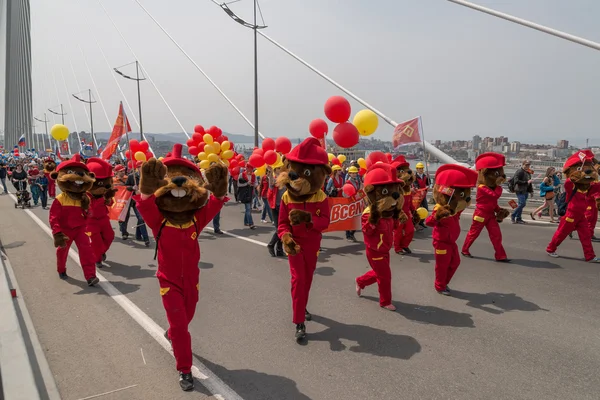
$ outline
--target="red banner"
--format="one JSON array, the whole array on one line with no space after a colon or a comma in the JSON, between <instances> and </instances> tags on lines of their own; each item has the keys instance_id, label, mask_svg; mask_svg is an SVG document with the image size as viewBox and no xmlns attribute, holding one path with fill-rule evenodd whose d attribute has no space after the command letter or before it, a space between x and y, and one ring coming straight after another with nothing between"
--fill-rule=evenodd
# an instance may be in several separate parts
<instances>
[{"instance_id":1,"label":"red banner","mask_svg":"<svg viewBox=\"0 0 600 400\"><path fill-rule=\"evenodd\" d=\"M422 188L415 191L414 191L412 199L414 209L415 208L416 209L421 207L421 204L426 195L427 191L427 189L426 188Z\"/></svg>"},{"instance_id":2,"label":"red banner","mask_svg":"<svg viewBox=\"0 0 600 400\"><path fill-rule=\"evenodd\" d=\"M401 123L395 128L392 140L394 150L399 146L410 143L416 143L421 142L420 125L420 117L415 118L415 119Z\"/></svg>"},{"instance_id":3,"label":"red banner","mask_svg":"<svg viewBox=\"0 0 600 400\"><path fill-rule=\"evenodd\" d=\"M124 110L122 103L121 103L119 108L119 112L112 132L105 149L104 150L101 155L101 159L108 160L114 154L120 141L122 136L126 134L125 129L126 125L127 132L131 132L131 128L128 120L125 115Z\"/></svg>"},{"instance_id":4,"label":"red banner","mask_svg":"<svg viewBox=\"0 0 600 400\"><path fill-rule=\"evenodd\" d=\"M366 206L365 193L361 190L354 196L349 198L339 197L329 197L328 199L330 210L330 225L324 232L355 230L361 230L361 216Z\"/></svg>"},{"instance_id":5,"label":"red banner","mask_svg":"<svg viewBox=\"0 0 600 400\"><path fill-rule=\"evenodd\" d=\"M62 150L65 154L69 154L69 145L68 141L63 141L61 144L61 148Z\"/></svg>"},{"instance_id":6,"label":"red banner","mask_svg":"<svg viewBox=\"0 0 600 400\"><path fill-rule=\"evenodd\" d=\"M132 195L132 192L127 190L125 186L116 186L117 192L114 198L114 202L109 211L109 219L117 221L124 221L128 210Z\"/></svg>"}]
</instances>

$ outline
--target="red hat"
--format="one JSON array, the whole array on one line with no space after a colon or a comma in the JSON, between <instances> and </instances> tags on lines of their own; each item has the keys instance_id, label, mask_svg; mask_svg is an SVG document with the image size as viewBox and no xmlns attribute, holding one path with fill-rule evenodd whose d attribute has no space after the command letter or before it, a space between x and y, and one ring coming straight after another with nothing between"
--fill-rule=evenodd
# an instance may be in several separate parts
<instances>
[{"instance_id":1,"label":"red hat","mask_svg":"<svg viewBox=\"0 0 600 400\"><path fill-rule=\"evenodd\" d=\"M165 165L168 167L171 166L183 166L191 169L200 174L200 171L196 165L190 161L186 159L181 156L182 152L182 145L178 143L173 146L173 150L171 154L164 158L163 163Z\"/></svg>"},{"instance_id":2,"label":"red hat","mask_svg":"<svg viewBox=\"0 0 600 400\"><path fill-rule=\"evenodd\" d=\"M305 164L314 165L329 165L328 153L321 147L320 141L313 137L309 137L303 141L303 142L296 146L285 156L288 160Z\"/></svg>"},{"instance_id":3,"label":"red hat","mask_svg":"<svg viewBox=\"0 0 600 400\"><path fill-rule=\"evenodd\" d=\"M475 163L476 169L479 170L486 168L492 168L490 169L504 167L506 164L505 160L505 156L501 154L492 152L488 152L480 155L476 158Z\"/></svg>"},{"instance_id":4,"label":"red hat","mask_svg":"<svg viewBox=\"0 0 600 400\"><path fill-rule=\"evenodd\" d=\"M119 172L125 170L125 167L123 165L119 164L115 166L114 169L115 172Z\"/></svg>"},{"instance_id":5,"label":"red hat","mask_svg":"<svg viewBox=\"0 0 600 400\"><path fill-rule=\"evenodd\" d=\"M63 169L71 167L76 167L86 169L84 170L89 171L88 167L82 161L81 163L81 158L79 154L74 154L71 159L67 161L61 162L56 169L57 173Z\"/></svg>"},{"instance_id":6,"label":"red hat","mask_svg":"<svg viewBox=\"0 0 600 400\"><path fill-rule=\"evenodd\" d=\"M364 185L381 185L397 183L403 183L397 176L395 169L393 169L391 165L382 163L376 163L369 168L365 175L364 180Z\"/></svg>"},{"instance_id":7,"label":"red hat","mask_svg":"<svg viewBox=\"0 0 600 400\"><path fill-rule=\"evenodd\" d=\"M595 157L594 153L589 150L583 150L574 154L570 157L568 158L563 167L563 170L566 170L571 167L579 163L584 163L588 161L592 162Z\"/></svg>"},{"instance_id":8,"label":"red hat","mask_svg":"<svg viewBox=\"0 0 600 400\"><path fill-rule=\"evenodd\" d=\"M39 174L39 170L36 168L33 169L28 171L29 175L34 176Z\"/></svg>"},{"instance_id":9,"label":"red hat","mask_svg":"<svg viewBox=\"0 0 600 400\"><path fill-rule=\"evenodd\" d=\"M90 171L94 173L97 179L104 179L113 176L111 165L103 159L95 157L87 159L87 165Z\"/></svg>"},{"instance_id":10,"label":"red hat","mask_svg":"<svg viewBox=\"0 0 600 400\"><path fill-rule=\"evenodd\" d=\"M55 162L52 158L48 157L45 159L44 158L44 162Z\"/></svg>"},{"instance_id":11,"label":"red hat","mask_svg":"<svg viewBox=\"0 0 600 400\"><path fill-rule=\"evenodd\" d=\"M401 168L403 167L407 167L411 164L408 163L403 155L398 155L397 157L393 159L391 165L393 169Z\"/></svg>"},{"instance_id":12,"label":"red hat","mask_svg":"<svg viewBox=\"0 0 600 400\"><path fill-rule=\"evenodd\" d=\"M435 177L435 184L449 187L464 188L470 188L476 186L478 178L478 173L474 170L455 164L446 164L437 169Z\"/></svg>"}]
</instances>

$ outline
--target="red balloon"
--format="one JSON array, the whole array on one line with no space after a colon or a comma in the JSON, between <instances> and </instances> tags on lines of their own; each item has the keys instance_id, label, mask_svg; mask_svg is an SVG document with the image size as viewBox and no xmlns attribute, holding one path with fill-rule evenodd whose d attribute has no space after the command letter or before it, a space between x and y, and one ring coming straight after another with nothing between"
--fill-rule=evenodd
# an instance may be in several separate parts
<instances>
[{"instance_id":1,"label":"red balloon","mask_svg":"<svg viewBox=\"0 0 600 400\"><path fill-rule=\"evenodd\" d=\"M229 165L230 169L232 169L232 170L238 166L238 161L234 159L231 159Z\"/></svg>"},{"instance_id":2,"label":"red balloon","mask_svg":"<svg viewBox=\"0 0 600 400\"><path fill-rule=\"evenodd\" d=\"M203 152L204 150L205 145L206 147L206 143L202 142L200 143L196 146L198 148L199 152Z\"/></svg>"},{"instance_id":3,"label":"red balloon","mask_svg":"<svg viewBox=\"0 0 600 400\"><path fill-rule=\"evenodd\" d=\"M333 135L333 140L339 147L344 148L351 148L359 143L360 135L357 128L353 124L348 122L343 122L345 123L341 123L334 128Z\"/></svg>"},{"instance_id":4,"label":"red balloon","mask_svg":"<svg viewBox=\"0 0 600 400\"><path fill-rule=\"evenodd\" d=\"M387 156L382 152L378 151L376 151L369 154L366 160L367 169L378 162L389 163Z\"/></svg>"},{"instance_id":5,"label":"red balloon","mask_svg":"<svg viewBox=\"0 0 600 400\"><path fill-rule=\"evenodd\" d=\"M149 147L149 145L147 141L141 141L139 144L139 151L144 152L144 153L148 151Z\"/></svg>"},{"instance_id":6,"label":"red balloon","mask_svg":"<svg viewBox=\"0 0 600 400\"><path fill-rule=\"evenodd\" d=\"M266 151L264 155L264 159L265 163L270 165L274 164L277 160L278 157L276 152L272 150L268 150L270 151Z\"/></svg>"},{"instance_id":7,"label":"red balloon","mask_svg":"<svg viewBox=\"0 0 600 400\"><path fill-rule=\"evenodd\" d=\"M366 174L367 170L364 168L360 168L359 173L360 176L364 176Z\"/></svg>"},{"instance_id":8,"label":"red balloon","mask_svg":"<svg viewBox=\"0 0 600 400\"><path fill-rule=\"evenodd\" d=\"M201 125L196 125L194 128L194 132L203 135L205 132L204 127Z\"/></svg>"},{"instance_id":9,"label":"red balloon","mask_svg":"<svg viewBox=\"0 0 600 400\"><path fill-rule=\"evenodd\" d=\"M226 140L224 136L222 135L221 135L215 139L215 141L221 144L222 142Z\"/></svg>"},{"instance_id":10,"label":"red balloon","mask_svg":"<svg viewBox=\"0 0 600 400\"><path fill-rule=\"evenodd\" d=\"M292 148L292 144L289 138L283 136L278 138L275 141L275 149L276 151L285 155L290 152Z\"/></svg>"},{"instance_id":11,"label":"red balloon","mask_svg":"<svg viewBox=\"0 0 600 400\"><path fill-rule=\"evenodd\" d=\"M244 159L244 156L241 154L237 154L236 157L237 160L239 161Z\"/></svg>"},{"instance_id":12,"label":"red balloon","mask_svg":"<svg viewBox=\"0 0 600 400\"><path fill-rule=\"evenodd\" d=\"M309 125L309 131L312 136L318 139L325 137L325 136L328 132L328 127L327 122L322 119L314 119Z\"/></svg>"},{"instance_id":13,"label":"red balloon","mask_svg":"<svg viewBox=\"0 0 600 400\"><path fill-rule=\"evenodd\" d=\"M342 188L343 192L349 197L353 196L355 195L357 191L355 187L350 183L346 183Z\"/></svg>"},{"instance_id":14,"label":"red balloon","mask_svg":"<svg viewBox=\"0 0 600 400\"><path fill-rule=\"evenodd\" d=\"M207 131L213 138L217 138L221 133L219 128L215 126L211 126Z\"/></svg>"},{"instance_id":15,"label":"red balloon","mask_svg":"<svg viewBox=\"0 0 600 400\"><path fill-rule=\"evenodd\" d=\"M138 150L139 152L140 145L138 140L132 139L131 141L130 139L129 146L131 151L134 155Z\"/></svg>"},{"instance_id":16,"label":"red balloon","mask_svg":"<svg viewBox=\"0 0 600 400\"><path fill-rule=\"evenodd\" d=\"M233 150L234 150L234 143L230 141L230 149ZM227 138L226 140L228 140Z\"/></svg>"},{"instance_id":17,"label":"red balloon","mask_svg":"<svg viewBox=\"0 0 600 400\"><path fill-rule=\"evenodd\" d=\"M151 151L147 151L146 154L146 159L149 160L149 159L154 157L154 155Z\"/></svg>"},{"instance_id":18,"label":"red balloon","mask_svg":"<svg viewBox=\"0 0 600 400\"><path fill-rule=\"evenodd\" d=\"M248 163L251 165L255 168L259 168L265 165L265 161L262 155L256 154L254 154L249 158Z\"/></svg>"},{"instance_id":19,"label":"red balloon","mask_svg":"<svg viewBox=\"0 0 600 400\"><path fill-rule=\"evenodd\" d=\"M337 157L334 157L331 161L332 164L335 165L341 166L341 163Z\"/></svg>"},{"instance_id":20,"label":"red balloon","mask_svg":"<svg viewBox=\"0 0 600 400\"><path fill-rule=\"evenodd\" d=\"M231 173L234 178L237 178L240 172L240 168L241 167L237 166L231 169Z\"/></svg>"},{"instance_id":21,"label":"red balloon","mask_svg":"<svg viewBox=\"0 0 600 400\"><path fill-rule=\"evenodd\" d=\"M192 140L197 144L201 142L203 142L203 136L204 134L197 132L192 135Z\"/></svg>"},{"instance_id":22,"label":"red balloon","mask_svg":"<svg viewBox=\"0 0 600 400\"><path fill-rule=\"evenodd\" d=\"M131 169L135 169L136 161L132 160L131 159L128 163L128 168Z\"/></svg>"},{"instance_id":23,"label":"red balloon","mask_svg":"<svg viewBox=\"0 0 600 400\"><path fill-rule=\"evenodd\" d=\"M258 148L255 148L254 152L253 150L253 155L256 154L262 156L264 156L264 154L266 150Z\"/></svg>"},{"instance_id":24,"label":"red balloon","mask_svg":"<svg viewBox=\"0 0 600 400\"><path fill-rule=\"evenodd\" d=\"M127 159L131 159L131 151L129 150L128 149L125 153L126 160Z\"/></svg>"},{"instance_id":25,"label":"red balloon","mask_svg":"<svg viewBox=\"0 0 600 400\"><path fill-rule=\"evenodd\" d=\"M385 154L387 158L389 163L391 163L393 158L392 159L392 155L391 153L387 153Z\"/></svg>"},{"instance_id":26,"label":"red balloon","mask_svg":"<svg viewBox=\"0 0 600 400\"><path fill-rule=\"evenodd\" d=\"M193 139L189 139L186 141L186 145L189 147L195 146L196 144L195 140L192 138Z\"/></svg>"},{"instance_id":27,"label":"red balloon","mask_svg":"<svg viewBox=\"0 0 600 400\"><path fill-rule=\"evenodd\" d=\"M222 135L224 139L224 141L229 141L228 136L224 135Z\"/></svg>"},{"instance_id":28,"label":"red balloon","mask_svg":"<svg viewBox=\"0 0 600 400\"><path fill-rule=\"evenodd\" d=\"M327 101L324 107L325 114L329 120L335 123L343 123L348 121L350 117L351 113L351 107L349 102L344 97L340 96L331 96Z\"/></svg>"},{"instance_id":29,"label":"red balloon","mask_svg":"<svg viewBox=\"0 0 600 400\"><path fill-rule=\"evenodd\" d=\"M275 150L276 145L274 140L271 138L264 138L262 142L262 149L265 151L271 150Z\"/></svg>"},{"instance_id":30,"label":"red balloon","mask_svg":"<svg viewBox=\"0 0 600 400\"><path fill-rule=\"evenodd\" d=\"M197 156L199 154L199 150L196 146L192 146L188 148L188 150L189 154L193 156Z\"/></svg>"},{"instance_id":31,"label":"red balloon","mask_svg":"<svg viewBox=\"0 0 600 400\"><path fill-rule=\"evenodd\" d=\"M246 162L244 161L242 161L238 163L238 166L242 168L246 166Z\"/></svg>"}]
</instances>

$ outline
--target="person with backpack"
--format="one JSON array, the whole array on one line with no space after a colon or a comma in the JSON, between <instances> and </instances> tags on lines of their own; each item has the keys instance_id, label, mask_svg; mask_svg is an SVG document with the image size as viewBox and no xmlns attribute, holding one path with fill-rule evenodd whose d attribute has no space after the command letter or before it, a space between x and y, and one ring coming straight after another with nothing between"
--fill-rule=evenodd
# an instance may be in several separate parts
<instances>
[{"instance_id":1,"label":"person with backpack","mask_svg":"<svg viewBox=\"0 0 600 400\"><path fill-rule=\"evenodd\" d=\"M549 209L550 222L557 223L555 219L555 212L554 208L556 195L555 191L560 184L560 179L556 175L556 171L554 167L548 167L545 178L540 185L540 195L544 200L543 204L530 214L531 219L534 220L536 215L541 219L543 210L547 208Z\"/></svg>"},{"instance_id":2,"label":"person with backpack","mask_svg":"<svg viewBox=\"0 0 600 400\"><path fill-rule=\"evenodd\" d=\"M511 215L511 220L513 224L526 224L522 219L522 212L526 205L529 193L533 191L531 174L530 170L531 162L527 160L522 162L522 167L516 171L514 176L509 182L509 190L514 191L517 196L517 201L518 205Z\"/></svg>"}]
</instances>

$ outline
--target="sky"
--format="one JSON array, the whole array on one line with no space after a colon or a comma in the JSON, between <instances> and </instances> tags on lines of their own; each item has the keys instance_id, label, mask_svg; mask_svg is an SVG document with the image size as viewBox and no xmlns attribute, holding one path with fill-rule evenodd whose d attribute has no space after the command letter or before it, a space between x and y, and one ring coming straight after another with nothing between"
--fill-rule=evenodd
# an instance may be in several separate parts
<instances>
[{"instance_id":1,"label":"sky","mask_svg":"<svg viewBox=\"0 0 600 400\"><path fill-rule=\"evenodd\" d=\"M468 139L477 134L481 136L508 136L512 141L548 143L562 138L583 146L587 137L592 145L600 145L599 125L600 113L600 52L442 0L261 0L260 5L268 28L264 32L399 123L421 115L426 140ZM69 95L94 86L85 64L86 59L91 72L108 115L108 120L99 104L94 105L95 130L110 131L122 97L96 42L95 35L112 69L136 60L100 7L101 1L115 20L141 62L186 130L192 131L195 124L216 125L228 132L251 134L252 129L132 0L31 0L34 115L41 118L45 110L62 102L67 113L66 122L70 129L89 130L89 121L82 104ZM210 0L139 0L247 117L254 120L253 31L237 24ZM323 106L328 97L344 93L259 36L260 131L266 136L306 137L310 120L324 117ZM473 0L479 4L600 42L600 0ZM144 132L178 132L182 130L149 81L141 82ZM138 128L131 114L137 114L136 82L117 78L134 112L128 109L134 132ZM245 20L252 20L252 0L242 0L229 6ZM382 120L374 137L389 140L394 129ZM353 115L365 107L351 100ZM0 105L0 123L5 107ZM134 74L131 66L123 72Z\"/></svg>"}]
</instances>

